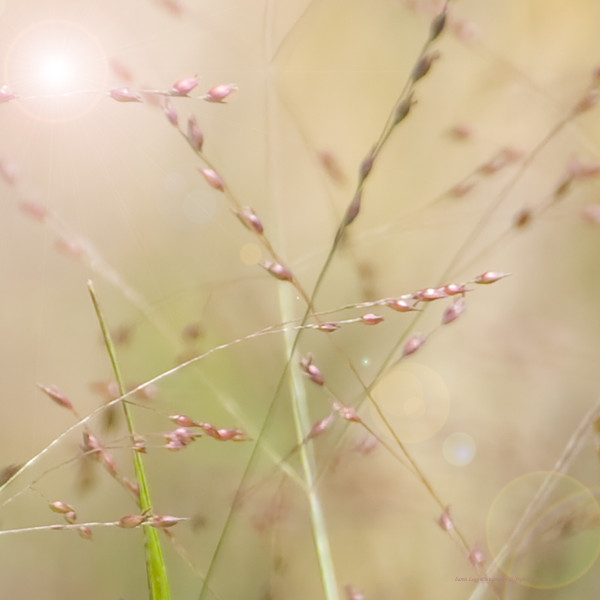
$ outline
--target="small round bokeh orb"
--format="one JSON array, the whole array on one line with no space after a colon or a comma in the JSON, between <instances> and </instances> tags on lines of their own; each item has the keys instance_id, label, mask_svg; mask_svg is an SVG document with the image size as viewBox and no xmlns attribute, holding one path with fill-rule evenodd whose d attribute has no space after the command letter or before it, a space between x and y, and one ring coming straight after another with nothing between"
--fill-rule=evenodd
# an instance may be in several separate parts
<instances>
[{"instance_id":1,"label":"small round bokeh orb","mask_svg":"<svg viewBox=\"0 0 600 600\"><path fill-rule=\"evenodd\" d=\"M447 386L438 373L429 367L415 362L409 362L400 365L381 380L373 391L373 396L388 422L404 443L419 443L432 438L439 432L447 420L450 408L450 396ZM388 438L393 439L385 423L374 407L370 404L370 413L373 424L377 431Z\"/></svg>"},{"instance_id":2,"label":"small round bokeh orb","mask_svg":"<svg viewBox=\"0 0 600 600\"><path fill-rule=\"evenodd\" d=\"M509 585L518 585L541 589L550 589L566 586L584 575L596 561L600 552L600 508L592 491L574 478L555 472L533 472L517 478L504 487L496 497L489 510L486 528L489 549L506 576ZM542 501L532 510L528 508L533 498L539 495L539 490L545 490ZM519 527L515 536L512 531L525 515L526 519Z\"/></svg>"},{"instance_id":3,"label":"small round bokeh orb","mask_svg":"<svg viewBox=\"0 0 600 600\"><path fill-rule=\"evenodd\" d=\"M442 452L445 460L451 465L460 467L465 466L471 463L475 457L476 453L476 445L474 439L469 435L461 432L457 432L449 435L444 441Z\"/></svg>"}]
</instances>

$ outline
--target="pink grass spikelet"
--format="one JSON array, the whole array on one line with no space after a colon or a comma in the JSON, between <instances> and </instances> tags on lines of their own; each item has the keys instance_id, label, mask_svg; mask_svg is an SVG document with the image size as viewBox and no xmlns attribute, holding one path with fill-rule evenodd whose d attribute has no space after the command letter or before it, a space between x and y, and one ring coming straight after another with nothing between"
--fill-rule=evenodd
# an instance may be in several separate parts
<instances>
[{"instance_id":1,"label":"pink grass spikelet","mask_svg":"<svg viewBox=\"0 0 600 600\"><path fill-rule=\"evenodd\" d=\"M153 527L160 529L163 529L172 527L181 521L181 519L177 517L168 515L153 515L149 521L149 524Z\"/></svg>"},{"instance_id":2,"label":"pink grass spikelet","mask_svg":"<svg viewBox=\"0 0 600 600\"><path fill-rule=\"evenodd\" d=\"M347 227L349 225L356 219L360 212L362 199L362 194L359 190L355 195L348 207L346 213L344 217L344 223Z\"/></svg>"},{"instance_id":3,"label":"pink grass spikelet","mask_svg":"<svg viewBox=\"0 0 600 600\"><path fill-rule=\"evenodd\" d=\"M446 325L454 321L460 317L464 312L466 308L466 304L465 299L461 297L451 304L445 311L442 318L442 324Z\"/></svg>"},{"instance_id":4,"label":"pink grass spikelet","mask_svg":"<svg viewBox=\"0 0 600 600\"><path fill-rule=\"evenodd\" d=\"M365 596L352 585L349 584L344 587L345 592L346 600L365 600Z\"/></svg>"},{"instance_id":5,"label":"pink grass spikelet","mask_svg":"<svg viewBox=\"0 0 600 600\"><path fill-rule=\"evenodd\" d=\"M122 88L115 88L110 90L108 94L111 98L119 102L125 103L130 102L142 102L141 96L137 93L130 90L129 88L124 87Z\"/></svg>"},{"instance_id":6,"label":"pink grass spikelet","mask_svg":"<svg viewBox=\"0 0 600 600\"><path fill-rule=\"evenodd\" d=\"M18 165L13 161L10 160L6 161L0 161L0 175L5 182L10 185L14 185L17 179L18 175Z\"/></svg>"},{"instance_id":7,"label":"pink grass spikelet","mask_svg":"<svg viewBox=\"0 0 600 600\"><path fill-rule=\"evenodd\" d=\"M178 127L178 115L176 110L174 106L171 102L167 100L164 106L165 115L167 119L174 127Z\"/></svg>"},{"instance_id":8,"label":"pink grass spikelet","mask_svg":"<svg viewBox=\"0 0 600 600\"><path fill-rule=\"evenodd\" d=\"M72 524L76 522L77 518L76 512L74 511L69 511L63 515L65 520L70 524Z\"/></svg>"},{"instance_id":9,"label":"pink grass spikelet","mask_svg":"<svg viewBox=\"0 0 600 600\"><path fill-rule=\"evenodd\" d=\"M323 322L325 323L321 323L317 326L318 330L330 333L336 331L341 327L338 323L332 322Z\"/></svg>"},{"instance_id":10,"label":"pink grass spikelet","mask_svg":"<svg viewBox=\"0 0 600 600\"><path fill-rule=\"evenodd\" d=\"M73 411L73 406L71 402L59 391L57 387L53 385L47 386L41 385L43 384L38 384L38 387L49 397L56 403L60 406L69 410Z\"/></svg>"},{"instance_id":11,"label":"pink grass spikelet","mask_svg":"<svg viewBox=\"0 0 600 600\"><path fill-rule=\"evenodd\" d=\"M198 169L204 177L211 187L220 191L224 191L225 187L224 181L218 173L214 170L210 168L206 168L198 167Z\"/></svg>"},{"instance_id":12,"label":"pink grass spikelet","mask_svg":"<svg viewBox=\"0 0 600 600\"><path fill-rule=\"evenodd\" d=\"M385 319L381 316L373 313L366 313L368 314L364 314L361 318L363 323L367 325L374 325L378 324L384 320Z\"/></svg>"},{"instance_id":13,"label":"pink grass spikelet","mask_svg":"<svg viewBox=\"0 0 600 600\"><path fill-rule=\"evenodd\" d=\"M361 422L361 420L354 408L344 405L339 402L334 402L333 407L336 412L340 415L340 417L346 420L354 422Z\"/></svg>"},{"instance_id":14,"label":"pink grass spikelet","mask_svg":"<svg viewBox=\"0 0 600 600\"><path fill-rule=\"evenodd\" d=\"M148 520L148 515L144 514L140 514L136 515L127 515L121 518L118 523L118 526L125 529L130 529L135 528L142 524Z\"/></svg>"},{"instance_id":15,"label":"pink grass spikelet","mask_svg":"<svg viewBox=\"0 0 600 600\"><path fill-rule=\"evenodd\" d=\"M78 535L83 539L88 540L92 540L93 536L92 529L88 526L81 526L77 528Z\"/></svg>"},{"instance_id":16,"label":"pink grass spikelet","mask_svg":"<svg viewBox=\"0 0 600 600\"><path fill-rule=\"evenodd\" d=\"M285 266L279 263L269 262L259 263L261 267L271 274L275 278L282 281L293 281L293 275L291 271Z\"/></svg>"},{"instance_id":17,"label":"pink grass spikelet","mask_svg":"<svg viewBox=\"0 0 600 600\"><path fill-rule=\"evenodd\" d=\"M48 215L47 209L41 205L31 201L23 201L19 203L19 207L23 213L35 220L41 222L45 221Z\"/></svg>"},{"instance_id":18,"label":"pink grass spikelet","mask_svg":"<svg viewBox=\"0 0 600 600\"><path fill-rule=\"evenodd\" d=\"M63 514L63 515L71 512L75 512L72 506L62 501L58 500L50 503L49 506L52 511L56 513Z\"/></svg>"},{"instance_id":19,"label":"pink grass spikelet","mask_svg":"<svg viewBox=\"0 0 600 600\"><path fill-rule=\"evenodd\" d=\"M454 529L454 524L450 514L449 507L446 507L444 511L441 514L437 521L438 524L442 530L446 531L450 531Z\"/></svg>"},{"instance_id":20,"label":"pink grass spikelet","mask_svg":"<svg viewBox=\"0 0 600 600\"><path fill-rule=\"evenodd\" d=\"M392 298L385 301L386 306L398 312L407 312L419 310L412 305L408 303L405 299L400 299Z\"/></svg>"},{"instance_id":21,"label":"pink grass spikelet","mask_svg":"<svg viewBox=\"0 0 600 600\"><path fill-rule=\"evenodd\" d=\"M264 232L264 228L262 223L260 219L255 212L251 207L243 207L238 210L236 209L232 209L234 213L238 218L243 225L250 230L255 232L260 235Z\"/></svg>"},{"instance_id":22,"label":"pink grass spikelet","mask_svg":"<svg viewBox=\"0 0 600 600\"><path fill-rule=\"evenodd\" d=\"M11 90L7 85L4 85L0 87L0 103L4 103L8 102L17 98L17 97Z\"/></svg>"},{"instance_id":23,"label":"pink grass spikelet","mask_svg":"<svg viewBox=\"0 0 600 600\"><path fill-rule=\"evenodd\" d=\"M435 51L430 54L424 56L418 61L413 70L412 77L414 82L416 82L425 76L430 70L434 61L438 59L442 55L440 55L439 51Z\"/></svg>"},{"instance_id":24,"label":"pink grass spikelet","mask_svg":"<svg viewBox=\"0 0 600 600\"><path fill-rule=\"evenodd\" d=\"M403 356L408 356L413 354L417 352L425 343L426 339L422 334L416 334L408 340L405 344L403 348Z\"/></svg>"},{"instance_id":25,"label":"pink grass spikelet","mask_svg":"<svg viewBox=\"0 0 600 600\"><path fill-rule=\"evenodd\" d=\"M199 427L202 425L185 415L169 415L169 419L177 425L181 427Z\"/></svg>"},{"instance_id":26,"label":"pink grass spikelet","mask_svg":"<svg viewBox=\"0 0 600 600\"><path fill-rule=\"evenodd\" d=\"M471 550L468 556L469 561L474 567L478 567L482 565L484 561L484 556L482 550L478 546L474 546Z\"/></svg>"},{"instance_id":27,"label":"pink grass spikelet","mask_svg":"<svg viewBox=\"0 0 600 600\"><path fill-rule=\"evenodd\" d=\"M481 284L485 284L485 285L494 283L497 281L510 275L509 273L506 273L489 271L478 276L474 279L474 283Z\"/></svg>"},{"instance_id":28,"label":"pink grass spikelet","mask_svg":"<svg viewBox=\"0 0 600 600\"><path fill-rule=\"evenodd\" d=\"M324 378L319 368L313 363L313 359L311 355L308 355L300 360L300 365L302 369L309 378L315 383L320 386L324 385Z\"/></svg>"},{"instance_id":29,"label":"pink grass spikelet","mask_svg":"<svg viewBox=\"0 0 600 600\"><path fill-rule=\"evenodd\" d=\"M202 149L204 138L203 134L198 124L195 116L191 115L188 119L187 128L187 138L190 145L195 152L200 152Z\"/></svg>"},{"instance_id":30,"label":"pink grass spikelet","mask_svg":"<svg viewBox=\"0 0 600 600\"><path fill-rule=\"evenodd\" d=\"M116 463L112 455L106 451L100 451L100 459L106 469L110 474L114 476L117 474L117 470Z\"/></svg>"},{"instance_id":31,"label":"pink grass spikelet","mask_svg":"<svg viewBox=\"0 0 600 600\"><path fill-rule=\"evenodd\" d=\"M235 84L222 84L215 86L209 90L206 99L211 102L220 103L224 102L227 98L239 89Z\"/></svg>"},{"instance_id":32,"label":"pink grass spikelet","mask_svg":"<svg viewBox=\"0 0 600 600\"><path fill-rule=\"evenodd\" d=\"M197 76L193 76L180 79L173 84L171 94L177 96L186 96L194 89L199 85L199 81Z\"/></svg>"},{"instance_id":33,"label":"pink grass spikelet","mask_svg":"<svg viewBox=\"0 0 600 600\"><path fill-rule=\"evenodd\" d=\"M443 288L447 296L452 296L460 294L464 295L468 291L464 284L449 283Z\"/></svg>"},{"instance_id":34,"label":"pink grass spikelet","mask_svg":"<svg viewBox=\"0 0 600 600\"><path fill-rule=\"evenodd\" d=\"M445 298L447 297L447 293L445 292L444 288L429 288L418 291L413 295L413 299L425 302L429 302Z\"/></svg>"},{"instance_id":35,"label":"pink grass spikelet","mask_svg":"<svg viewBox=\"0 0 600 600\"><path fill-rule=\"evenodd\" d=\"M313 439L323 434L331 425L333 421L334 415L330 413L328 416L316 422L312 427L306 439Z\"/></svg>"}]
</instances>

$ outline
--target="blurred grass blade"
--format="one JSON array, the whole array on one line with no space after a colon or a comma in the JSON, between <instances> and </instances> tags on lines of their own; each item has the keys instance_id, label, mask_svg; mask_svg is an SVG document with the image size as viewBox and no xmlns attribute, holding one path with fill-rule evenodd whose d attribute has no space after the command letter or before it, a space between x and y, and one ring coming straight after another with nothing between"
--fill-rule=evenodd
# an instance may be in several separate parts
<instances>
[{"instance_id":1,"label":"blurred grass blade","mask_svg":"<svg viewBox=\"0 0 600 600\"><path fill-rule=\"evenodd\" d=\"M171 596L165 563L160 542L158 530L151 527L144 527L145 547L145 559L150 596L151 600L170 600ZM115 349L94 289L92 281L88 281L88 287L100 326L105 344L119 388L122 397L126 392L118 365ZM144 465L140 453L134 451L134 468L140 492L140 508L145 512L152 513L152 503ZM131 436L135 433L132 418L127 404L123 402L122 404L128 429Z\"/></svg>"}]
</instances>

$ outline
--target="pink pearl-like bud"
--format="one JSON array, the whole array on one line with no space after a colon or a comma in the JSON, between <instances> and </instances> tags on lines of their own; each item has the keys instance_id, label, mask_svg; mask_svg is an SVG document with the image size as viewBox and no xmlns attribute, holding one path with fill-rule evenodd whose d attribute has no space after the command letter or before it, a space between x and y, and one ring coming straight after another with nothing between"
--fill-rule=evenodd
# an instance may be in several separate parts
<instances>
[{"instance_id":1,"label":"pink pearl-like bud","mask_svg":"<svg viewBox=\"0 0 600 600\"><path fill-rule=\"evenodd\" d=\"M220 191L224 191L225 187L224 181L218 173L212 169L208 168L201 168L197 168L204 177L211 187Z\"/></svg>"},{"instance_id":2,"label":"pink pearl-like bud","mask_svg":"<svg viewBox=\"0 0 600 600\"><path fill-rule=\"evenodd\" d=\"M426 340L424 336L420 334L416 334L407 341L404 346L403 351L403 356L408 356L413 354L419 350L424 344Z\"/></svg>"},{"instance_id":3,"label":"pink pearl-like bud","mask_svg":"<svg viewBox=\"0 0 600 600\"><path fill-rule=\"evenodd\" d=\"M168 528L173 526L180 522L181 519L177 517L166 515L155 515L150 519L149 524L153 527L161 529Z\"/></svg>"},{"instance_id":4,"label":"pink pearl-like bud","mask_svg":"<svg viewBox=\"0 0 600 600\"><path fill-rule=\"evenodd\" d=\"M474 282L478 284L490 284L508 276L509 276L509 273L506 273L489 271L480 275L475 278Z\"/></svg>"},{"instance_id":5,"label":"pink pearl-like bud","mask_svg":"<svg viewBox=\"0 0 600 600\"><path fill-rule=\"evenodd\" d=\"M419 310L405 300L392 298L385 301L386 306L396 311L401 312L406 312Z\"/></svg>"},{"instance_id":6,"label":"pink pearl-like bud","mask_svg":"<svg viewBox=\"0 0 600 600\"><path fill-rule=\"evenodd\" d=\"M92 533L92 529L88 526L81 526L77 528L77 531L80 537L87 540L92 540L93 535Z\"/></svg>"},{"instance_id":7,"label":"pink pearl-like bud","mask_svg":"<svg viewBox=\"0 0 600 600\"><path fill-rule=\"evenodd\" d=\"M439 517L437 522L441 529L445 531L450 531L454 528L454 524L452 519L450 515L449 507L446 508Z\"/></svg>"},{"instance_id":8,"label":"pink pearl-like bud","mask_svg":"<svg viewBox=\"0 0 600 600\"><path fill-rule=\"evenodd\" d=\"M111 98L119 102L142 102L142 98L139 94L135 92L130 90L129 88L124 87L122 88L116 88L109 91L108 94Z\"/></svg>"},{"instance_id":9,"label":"pink pearl-like bud","mask_svg":"<svg viewBox=\"0 0 600 600\"><path fill-rule=\"evenodd\" d=\"M333 407L336 411L343 419L354 422L359 422L361 421L356 411L353 407L346 406L338 402L334 402Z\"/></svg>"},{"instance_id":10,"label":"pink pearl-like bud","mask_svg":"<svg viewBox=\"0 0 600 600\"><path fill-rule=\"evenodd\" d=\"M121 518L118 523L119 527L128 529L129 528L133 528L137 527L148 520L148 516L143 514L139 515L127 515Z\"/></svg>"},{"instance_id":11,"label":"pink pearl-like bud","mask_svg":"<svg viewBox=\"0 0 600 600\"><path fill-rule=\"evenodd\" d=\"M169 419L176 424L181 427L200 427L200 424L192 419L186 415L169 415Z\"/></svg>"},{"instance_id":12,"label":"pink pearl-like bud","mask_svg":"<svg viewBox=\"0 0 600 600\"><path fill-rule=\"evenodd\" d=\"M188 120L187 137L188 141L191 146L196 152L200 152L202 148L204 139L203 134L198 124L195 116L191 115Z\"/></svg>"},{"instance_id":13,"label":"pink pearl-like bud","mask_svg":"<svg viewBox=\"0 0 600 600\"><path fill-rule=\"evenodd\" d=\"M321 435L329 428L333 421L333 414L331 414L326 417L316 422L311 429L307 437L308 439L312 439L317 437Z\"/></svg>"},{"instance_id":14,"label":"pink pearl-like bud","mask_svg":"<svg viewBox=\"0 0 600 600\"><path fill-rule=\"evenodd\" d=\"M341 327L338 323L332 322L324 322L326 323L321 323L317 326L318 330L323 331L330 333L336 331Z\"/></svg>"},{"instance_id":15,"label":"pink pearl-like bud","mask_svg":"<svg viewBox=\"0 0 600 600\"><path fill-rule=\"evenodd\" d=\"M216 86L215 86L208 91L208 96L207 100L214 102L222 102L232 94L239 89L236 85L232 84L221 84Z\"/></svg>"},{"instance_id":16,"label":"pink pearl-like bud","mask_svg":"<svg viewBox=\"0 0 600 600\"><path fill-rule=\"evenodd\" d=\"M364 314L361 318L363 322L367 325L375 325L383 321L385 319L381 316L373 313L366 313L368 314Z\"/></svg>"},{"instance_id":17,"label":"pink pearl-like bud","mask_svg":"<svg viewBox=\"0 0 600 600\"><path fill-rule=\"evenodd\" d=\"M197 76L193 76L180 79L173 84L172 90L171 94L179 96L185 96L195 88L198 86L199 81Z\"/></svg>"},{"instance_id":18,"label":"pink pearl-like bud","mask_svg":"<svg viewBox=\"0 0 600 600\"><path fill-rule=\"evenodd\" d=\"M260 267L261 266L273 276L278 279L282 281L293 281L293 275L291 271L285 266L279 263L269 262L265 263L260 263Z\"/></svg>"},{"instance_id":19,"label":"pink pearl-like bud","mask_svg":"<svg viewBox=\"0 0 600 600\"><path fill-rule=\"evenodd\" d=\"M53 385L47 386L42 385L38 383L38 387L49 397L56 403L60 406L69 410L73 410L73 406L71 402L59 391L57 387Z\"/></svg>"},{"instance_id":20,"label":"pink pearl-like bud","mask_svg":"<svg viewBox=\"0 0 600 600\"><path fill-rule=\"evenodd\" d=\"M10 89L7 85L4 85L0 87L0 103L5 103L17 98L17 97Z\"/></svg>"},{"instance_id":21,"label":"pink pearl-like bud","mask_svg":"<svg viewBox=\"0 0 600 600\"><path fill-rule=\"evenodd\" d=\"M259 234L263 233L264 229L263 225L260 219L252 208L248 207L242 207L238 210L236 209L232 209L234 213L238 218L242 224L250 230L255 232Z\"/></svg>"},{"instance_id":22,"label":"pink pearl-like bud","mask_svg":"<svg viewBox=\"0 0 600 600\"><path fill-rule=\"evenodd\" d=\"M463 314L466 308L466 303L464 298L460 297L452 304L446 309L443 315L442 320L442 324L448 324L454 321Z\"/></svg>"},{"instance_id":23,"label":"pink pearl-like bud","mask_svg":"<svg viewBox=\"0 0 600 600\"><path fill-rule=\"evenodd\" d=\"M50 509L54 512L61 514L66 514L70 512L75 512L72 506L62 501L54 501L49 504Z\"/></svg>"},{"instance_id":24,"label":"pink pearl-like bud","mask_svg":"<svg viewBox=\"0 0 600 600\"><path fill-rule=\"evenodd\" d=\"M164 111L168 121L175 127L179 126L178 125L178 115L174 106L171 102L167 100L164 107Z\"/></svg>"}]
</instances>

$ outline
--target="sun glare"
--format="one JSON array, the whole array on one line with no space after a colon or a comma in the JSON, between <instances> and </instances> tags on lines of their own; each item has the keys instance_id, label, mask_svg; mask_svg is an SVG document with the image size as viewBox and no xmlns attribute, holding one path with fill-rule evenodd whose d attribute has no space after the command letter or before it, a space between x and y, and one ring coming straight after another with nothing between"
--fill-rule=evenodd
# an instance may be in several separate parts
<instances>
[{"instance_id":1,"label":"sun glare","mask_svg":"<svg viewBox=\"0 0 600 600\"><path fill-rule=\"evenodd\" d=\"M70 120L87 111L97 100L106 84L107 63L105 54L97 41L88 31L76 24L67 21L53 20L35 24L20 33L13 42L6 56L4 66L3 80L19 97L22 108L31 115L46 120Z\"/></svg>"}]
</instances>

